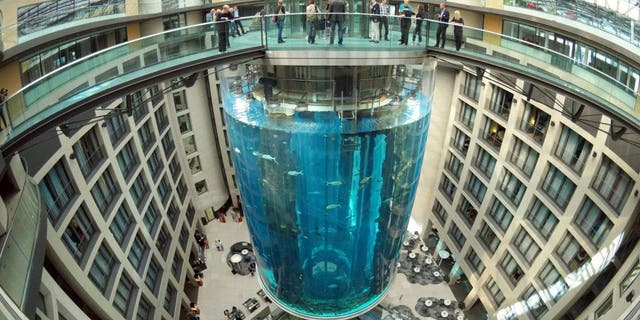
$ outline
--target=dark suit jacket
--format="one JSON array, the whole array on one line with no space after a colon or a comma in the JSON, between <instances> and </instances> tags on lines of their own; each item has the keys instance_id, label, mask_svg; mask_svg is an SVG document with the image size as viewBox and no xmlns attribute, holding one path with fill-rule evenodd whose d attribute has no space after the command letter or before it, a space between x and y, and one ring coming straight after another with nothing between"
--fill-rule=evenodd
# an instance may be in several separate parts
<instances>
[{"instance_id":1,"label":"dark suit jacket","mask_svg":"<svg viewBox=\"0 0 640 320\"><path fill-rule=\"evenodd\" d=\"M334 13L332 12L341 13L345 13L346 7L344 1L340 0L335 0L331 5L330 3L329 12L330 13ZM345 18L345 15L341 14L335 14L337 15L330 14L329 19L333 22L344 22Z\"/></svg>"}]
</instances>

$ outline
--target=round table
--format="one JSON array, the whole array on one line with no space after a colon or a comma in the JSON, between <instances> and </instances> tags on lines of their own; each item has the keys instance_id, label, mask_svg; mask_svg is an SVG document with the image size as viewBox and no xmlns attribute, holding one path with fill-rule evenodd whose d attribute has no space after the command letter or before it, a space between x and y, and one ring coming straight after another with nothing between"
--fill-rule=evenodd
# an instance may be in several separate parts
<instances>
[{"instance_id":1,"label":"round table","mask_svg":"<svg viewBox=\"0 0 640 320\"><path fill-rule=\"evenodd\" d=\"M415 273L419 273L421 269L418 267L414 267L413 270Z\"/></svg>"},{"instance_id":2,"label":"round table","mask_svg":"<svg viewBox=\"0 0 640 320\"><path fill-rule=\"evenodd\" d=\"M464 316L462 315L458 315L457 318L457 320L464 320Z\"/></svg>"},{"instance_id":3,"label":"round table","mask_svg":"<svg viewBox=\"0 0 640 320\"><path fill-rule=\"evenodd\" d=\"M428 300L425 300L424 304L426 305L424 306L431 307L433 303L431 300L427 299Z\"/></svg>"},{"instance_id":4,"label":"round table","mask_svg":"<svg viewBox=\"0 0 640 320\"><path fill-rule=\"evenodd\" d=\"M421 247L421 251L426 252L428 251L428 247L426 245L422 245Z\"/></svg>"},{"instance_id":5,"label":"round table","mask_svg":"<svg viewBox=\"0 0 640 320\"><path fill-rule=\"evenodd\" d=\"M431 258L426 258L425 261L426 264L428 265L434 262L433 261Z\"/></svg>"},{"instance_id":6,"label":"round table","mask_svg":"<svg viewBox=\"0 0 640 320\"><path fill-rule=\"evenodd\" d=\"M413 252L412 251L409 255L409 258L413 259L416 258L416 254Z\"/></svg>"},{"instance_id":7,"label":"round table","mask_svg":"<svg viewBox=\"0 0 640 320\"><path fill-rule=\"evenodd\" d=\"M409 246L410 245L409 241L404 241L403 244L405 246Z\"/></svg>"},{"instance_id":8,"label":"round table","mask_svg":"<svg viewBox=\"0 0 640 320\"><path fill-rule=\"evenodd\" d=\"M440 317L447 318L448 316L448 312L446 311L442 311L440 315L442 316Z\"/></svg>"},{"instance_id":9,"label":"round table","mask_svg":"<svg viewBox=\"0 0 640 320\"><path fill-rule=\"evenodd\" d=\"M439 253L438 253L441 259L446 259L450 257L450 253L448 251L444 250L440 250Z\"/></svg>"},{"instance_id":10,"label":"round table","mask_svg":"<svg viewBox=\"0 0 640 320\"><path fill-rule=\"evenodd\" d=\"M238 254L233 254L229 259L230 262L236 264L236 263L240 263L242 260L242 256Z\"/></svg>"},{"instance_id":11,"label":"round table","mask_svg":"<svg viewBox=\"0 0 640 320\"><path fill-rule=\"evenodd\" d=\"M433 274L434 276L439 277L440 276L440 272L436 271L434 271Z\"/></svg>"},{"instance_id":12,"label":"round table","mask_svg":"<svg viewBox=\"0 0 640 320\"><path fill-rule=\"evenodd\" d=\"M242 255L246 255L250 252L246 249L242 249L241 252Z\"/></svg>"},{"instance_id":13,"label":"round table","mask_svg":"<svg viewBox=\"0 0 640 320\"><path fill-rule=\"evenodd\" d=\"M445 299L444 301L444 305L446 306L450 306L451 304L451 300Z\"/></svg>"}]
</instances>

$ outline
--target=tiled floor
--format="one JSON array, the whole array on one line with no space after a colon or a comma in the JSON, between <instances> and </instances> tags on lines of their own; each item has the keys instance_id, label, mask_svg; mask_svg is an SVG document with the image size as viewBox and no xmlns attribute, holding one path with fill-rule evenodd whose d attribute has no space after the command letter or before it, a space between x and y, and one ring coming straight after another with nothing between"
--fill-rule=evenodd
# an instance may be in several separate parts
<instances>
[{"instance_id":1,"label":"tiled floor","mask_svg":"<svg viewBox=\"0 0 640 320\"><path fill-rule=\"evenodd\" d=\"M260 288L256 277L236 275L232 274L225 260L231 244L241 241L250 241L246 222L239 223L229 222L222 224L218 220L214 220L204 227L204 231L212 244L217 239L222 240L225 248L224 252L217 251L214 246L205 252L208 267L204 272L204 285L200 289L198 296L198 304L201 310L201 320L220 320L225 318L223 313L225 309L231 309L234 305L244 312L249 320L267 306L274 310L275 305L266 303L255 294ZM411 308L413 315L416 319L431 319L426 317L421 317L414 309L420 297L434 297L455 300L454 295L446 283L421 285L409 283L404 274L398 273L389 293L380 306L387 307L405 305ZM252 297L258 299L261 304L261 308L251 314L242 306L243 302ZM387 315L386 310L383 314L384 319Z\"/></svg>"}]
</instances>

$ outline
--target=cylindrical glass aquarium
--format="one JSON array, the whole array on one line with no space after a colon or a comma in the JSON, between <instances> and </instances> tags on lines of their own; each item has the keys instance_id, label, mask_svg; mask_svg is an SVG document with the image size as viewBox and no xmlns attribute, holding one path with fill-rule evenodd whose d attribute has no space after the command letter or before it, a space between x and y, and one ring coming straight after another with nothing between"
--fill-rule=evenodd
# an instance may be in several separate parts
<instances>
[{"instance_id":1,"label":"cylindrical glass aquarium","mask_svg":"<svg viewBox=\"0 0 640 320\"><path fill-rule=\"evenodd\" d=\"M348 319L368 311L384 298L396 273L396 265L409 219L419 178L428 128L433 84L431 69L422 65L320 67L304 80L295 79L295 67L280 67L277 74L259 78L225 74L224 104L226 122L237 183L240 191L242 204L257 258L259 279L268 296L287 312L306 319Z\"/></svg>"}]
</instances>

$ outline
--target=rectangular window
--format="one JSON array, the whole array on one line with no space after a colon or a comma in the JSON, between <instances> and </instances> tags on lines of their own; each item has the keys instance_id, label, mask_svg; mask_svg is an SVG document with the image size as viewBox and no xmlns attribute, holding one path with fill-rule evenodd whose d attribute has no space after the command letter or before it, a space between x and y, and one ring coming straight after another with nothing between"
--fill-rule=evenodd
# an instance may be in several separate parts
<instances>
[{"instance_id":1,"label":"rectangular window","mask_svg":"<svg viewBox=\"0 0 640 320\"><path fill-rule=\"evenodd\" d=\"M499 187L500 191L502 192L506 199L510 201L513 205L518 207L526 190L526 186L515 177L512 173L505 169L505 171Z\"/></svg>"},{"instance_id":2,"label":"rectangular window","mask_svg":"<svg viewBox=\"0 0 640 320\"><path fill-rule=\"evenodd\" d=\"M169 234L164 226L163 226L160 231L158 235L158 237L156 241L156 246L159 251L164 258L166 258L170 244L171 239L170 238Z\"/></svg>"},{"instance_id":3,"label":"rectangular window","mask_svg":"<svg viewBox=\"0 0 640 320\"><path fill-rule=\"evenodd\" d=\"M149 289L155 294L158 287L159 281L161 279L162 269L158 263L155 258L151 258L149 264L145 278L144 282Z\"/></svg>"},{"instance_id":4,"label":"rectangular window","mask_svg":"<svg viewBox=\"0 0 640 320\"><path fill-rule=\"evenodd\" d=\"M186 251L187 243L188 245L189 236L188 227L187 229L186 225L183 225L179 236L179 241L182 248L182 249Z\"/></svg>"},{"instance_id":5,"label":"rectangular window","mask_svg":"<svg viewBox=\"0 0 640 320\"><path fill-rule=\"evenodd\" d=\"M609 158L603 155L603 161L593 182L592 187L617 213L620 213L626 202L630 192L633 188L633 181L629 175L627 174Z\"/></svg>"},{"instance_id":6,"label":"rectangular window","mask_svg":"<svg viewBox=\"0 0 640 320\"><path fill-rule=\"evenodd\" d=\"M161 220L159 219L158 218L159 214L157 213L159 212L155 204L155 201L152 201L147 209L147 210L143 218L143 222L147 230L152 237L152 239L155 232L154 232L158 222Z\"/></svg>"},{"instance_id":7,"label":"rectangular window","mask_svg":"<svg viewBox=\"0 0 640 320\"><path fill-rule=\"evenodd\" d=\"M544 284L547 289L546 291L551 299L557 302L564 294L568 289L568 287L563 278L551 262L547 262L538 276L539 278Z\"/></svg>"},{"instance_id":8,"label":"rectangular window","mask_svg":"<svg viewBox=\"0 0 640 320\"><path fill-rule=\"evenodd\" d=\"M544 302L538 293L533 286L529 286L529 287L522 295L521 299L526 305L529 313L533 318L537 320L542 318L548 311L548 309Z\"/></svg>"},{"instance_id":9,"label":"rectangular window","mask_svg":"<svg viewBox=\"0 0 640 320\"><path fill-rule=\"evenodd\" d=\"M446 175L443 175L441 181L440 185L440 189L449 201L451 201L456 191L456 187L449 179Z\"/></svg>"},{"instance_id":10,"label":"rectangular window","mask_svg":"<svg viewBox=\"0 0 640 320\"><path fill-rule=\"evenodd\" d=\"M164 300L164 304L163 305L166 311L172 316L173 316L173 310L175 306L176 294L176 290L170 283L167 284L167 289Z\"/></svg>"},{"instance_id":11,"label":"rectangular window","mask_svg":"<svg viewBox=\"0 0 640 320\"><path fill-rule=\"evenodd\" d=\"M199 156L194 156L196 157L191 158L188 160L191 173L192 174L198 173L198 172L202 171L202 169L200 161Z\"/></svg>"},{"instance_id":12,"label":"rectangular window","mask_svg":"<svg viewBox=\"0 0 640 320\"><path fill-rule=\"evenodd\" d=\"M489 145L497 150L499 150L501 146L504 139L506 129L496 122L485 116L485 124L484 128L481 133L481 138L487 141Z\"/></svg>"},{"instance_id":13,"label":"rectangular window","mask_svg":"<svg viewBox=\"0 0 640 320\"><path fill-rule=\"evenodd\" d=\"M188 113L177 117L179 118L178 119L178 123L180 131L183 134L187 133L192 131L191 123L189 114Z\"/></svg>"},{"instance_id":14,"label":"rectangular window","mask_svg":"<svg viewBox=\"0 0 640 320\"><path fill-rule=\"evenodd\" d=\"M550 199L552 199L559 208L565 209L572 197L576 187L576 185L558 169L551 165L542 185L542 189Z\"/></svg>"},{"instance_id":15,"label":"rectangular window","mask_svg":"<svg viewBox=\"0 0 640 320\"><path fill-rule=\"evenodd\" d=\"M466 184L466 189L473 197L477 202L477 203L481 203L483 200L486 193L487 188L486 187L475 175L471 174L470 174L467 185Z\"/></svg>"},{"instance_id":16,"label":"rectangular window","mask_svg":"<svg viewBox=\"0 0 640 320\"><path fill-rule=\"evenodd\" d=\"M142 268L141 268L143 260L149 249L145 241L142 236L138 232L134 240L131 248L128 255L128 259L131 264L138 273L142 272Z\"/></svg>"},{"instance_id":17,"label":"rectangular window","mask_svg":"<svg viewBox=\"0 0 640 320\"><path fill-rule=\"evenodd\" d=\"M546 136L546 132L551 118L548 114L528 103L527 104L524 111L521 122L519 128L539 144L543 143Z\"/></svg>"},{"instance_id":18,"label":"rectangular window","mask_svg":"<svg viewBox=\"0 0 640 320\"><path fill-rule=\"evenodd\" d=\"M127 97L127 104L130 104L129 108L131 108L132 113L134 121L138 123L148 112L147 100L143 98L143 95L141 91L137 91Z\"/></svg>"},{"instance_id":19,"label":"rectangular window","mask_svg":"<svg viewBox=\"0 0 640 320\"><path fill-rule=\"evenodd\" d=\"M556 217L540 200L536 198L534 203L532 207L527 216L527 220L529 220L535 228L535 229L539 231L543 237L543 238L548 239L553 231L555 227L558 223L558 219Z\"/></svg>"},{"instance_id":20,"label":"rectangular window","mask_svg":"<svg viewBox=\"0 0 640 320\"><path fill-rule=\"evenodd\" d=\"M555 151L555 155L577 173L581 173L586 162L591 152L592 144L571 129L563 125L563 127L561 135Z\"/></svg>"},{"instance_id":21,"label":"rectangular window","mask_svg":"<svg viewBox=\"0 0 640 320\"><path fill-rule=\"evenodd\" d=\"M115 183L110 170L107 169L102 175L96 182L92 188L91 193L95 202L97 206L105 217L109 213L108 209L115 201L117 197L120 192L118 187Z\"/></svg>"},{"instance_id":22,"label":"rectangular window","mask_svg":"<svg viewBox=\"0 0 640 320\"><path fill-rule=\"evenodd\" d=\"M599 209L591 199L586 198L576 218L575 223L591 240L598 248L606 238L612 227L612 222L603 211Z\"/></svg>"},{"instance_id":23,"label":"rectangular window","mask_svg":"<svg viewBox=\"0 0 640 320\"><path fill-rule=\"evenodd\" d=\"M626 292L626 291L633 283L637 278L640 273L640 260L636 260L635 264L634 265L624 278L621 283L620 286L621 295Z\"/></svg>"},{"instance_id":24,"label":"rectangular window","mask_svg":"<svg viewBox=\"0 0 640 320\"><path fill-rule=\"evenodd\" d=\"M569 232L558 247L556 251L564 263L566 264L570 271L576 271L589 257L587 253Z\"/></svg>"},{"instance_id":25,"label":"rectangular window","mask_svg":"<svg viewBox=\"0 0 640 320\"><path fill-rule=\"evenodd\" d=\"M468 104L466 103L461 101L461 107L459 115L459 121L463 123L469 130L472 130L474 124L476 113L476 109L472 107Z\"/></svg>"},{"instance_id":26,"label":"rectangular window","mask_svg":"<svg viewBox=\"0 0 640 320\"><path fill-rule=\"evenodd\" d=\"M449 156L446 165L446 169L457 179L459 179L463 168L463 164L462 163L457 157L452 154L454 153L449 152Z\"/></svg>"},{"instance_id":27,"label":"rectangular window","mask_svg":"<svg viewBox=\"0 0 640 320\"><path fill-rule=\"evenodd\" d=\"M492 95L490 102L489 109L506 120L508 119L511 107L513 100L513 93L505 90L500 87L495 86Z\"/></svg>"},{"instance_id":28,"label":"rectangular window","mask_svg":"<svg viewBox=\"0 0 640 320\"><path fill-rule=\"evenodd\" d=\"M169 201L171 189L170 188L170 184L168 180L166 175L165 174L158 185L157 190L161 200L164 206Z\"/></svg>"},{"instance_id":29,"label":"rectangular window","mask_svg":"<svg viewBox=\"0 0 640 320\"><path fill-rule=\"evenodd\" d=\"M599 306L595 313L595 320L604 318L605 314L607 314L607 312L611 310L613 302L613 296L611 293L602 304L603 305Z\"/></svg>"},{"instance_id":30,"label":"rectangular window","mask_svg":"<svg viewBox=\"0 0 640 320\"><path fill-rule=\"evenodd\" d=\"M187 208L186 215L188 223L191 224L193 223L193 220L195 216L195 209L192 204L190 202Z\"/></svg>"},{"instance_id":31,"label":"rectangular window","mask_svg":"<svg viewBox=\"0 0 640 320\"><path fill-rule=\"evenodd\" d=\"M490 292L490 296L493 298L498 307L504 302L505 298L502 292L494 280L490 280L486 285L486 289Z\"/></svg>"},{"instance_id":32,"label":"rectangular window","mask_svg":"<svg viewBox=\"0 0 640 320\"><path fill-rule=\"evenodd\" d=\"M466 260L469 265L473 268L478 275L478 276L482 274L482 273L485 269L485 267L480 258L476 253L475 251L471 250L470 250L466 256Z\"/></svg>"},{"instance_id":33,"label":"rectangular window","mask_svg":"<svg viewBox=\"0 0 640 320\"><path fill-rule=\"evenodd\" d=\"M89 278L103 294L104 294L110 279L117 263L115 258L106 247L105 243L102 243L95 257L91 268L89 272Z\"/></svg>"},{"instance_id":34,"label":"rectangular window","mask_svg":"<svg viewBox=\"0 0 640 320\"><path fill-rule=\"evenodd\" d=\"M510 162L520 169L527 177L531 177L532 173L536 166L539 155L535 150L521 140L515 137L513 148L511 153L509 157Z\"/></svg>"},{"instance_id":35,"label":"rectangular window","mask_svg":"<svg viewBox=\"0 0 640 320\"><path fill-rule=\"evenodd\" d=\"M475 221L478 212L477 211L469 201L464 197L463 196L458 207L458 211L467 223L469 227L471 227Z\"/></svg>"},{"instance_id":36,"label":"rectangular window","mask_svg":"<svg viewBox=\"0 0 640 320\"><path fill-rule=\"evenodd\" d=\"M502 269L507 276L511 283L512 283L515 287L524 274L521 268L509 253L507 253L502 260L500 265Z\"/></svg>"},{"instance_id":37,"label":"rectangular window","mask_svg":"<svg viewBox=\"0 0 640 320\"><path fill-rule=\"evenodd\" d=\"M446 222L447 216L447 213L443 206L442 206L438 200L435 200L434 205L432 211L434 212L436 217L441 223L443 226Z\"/></svg>"},{"instance_id":38,"label":"rectangular window","mask_svg":"<svg viewBox=\"0 0 640 320\"><path fill-rule=\"evenodd\" d=\"M479 96L481 88L482 81L481 77L478 77L474 75L467 73L465 76L465 80L463 89L463 93L468 97L474 99L472 100L478 101Z\"/></svg>"},{"instance_id":39,"label":"rectangular window","mask_svg":"<svg viewBox=\"0 0 640 320\"><path fill-rule=\"evenodd\" d=\"M74 217L71 220L65 230L62 237L63 241L78 263L81 261L89 246L95 232L95 226L93 222L86 213L84 207L80 206Z\"/></svg>"},{"instance_id":40,"label":"rectangular window","mask_svg":"<svg viewBox=\"0 0 640 320\"><path fill-rule=\"evenodd\" d=\"M173 100L176 112L179 112L187 109L187 106L185 93L184 89L180 91L176 92L173 93Z\"/></svg>"},{"instance_id":41,"label":"rectangular window","mask_svg":"<svg viewBox=\"0 0 640 320\"><path fill-rule=\"evenodd\" d=\"M168 119L164 106L161 106L154 114L156 121L157 126L160 133L164 131L164 130L168 125L169 122Z\"/></svg>"},{"instance_id":42,"label":"rectangular window","mask_svg":"<svg viewBox=\"0 0 640 320\"><path fill-rule=\"evenodd\" d=\"M195 137L192 135L183 138L183 141L185 152L188 156L189 155L197 151L197 147L195 141Z\"/></svg>"},{"instance_id":43,"label":"rectangular window","mask_svg":"<svg viewBox=\"0 0 640 320\"><path fill-rule=\"evenodd\" d=\"M478 169L481 174L488 178L492 176L496 163L496 159L490 155L487 151L478 146L476 156L474 162L474 166Z\"/></svg>"},{"instance_id":44,"label":"rectangular window","mask_svg":"<svg viewBox=\"0 0 640 320\"><path fill-rule=\"evenodd\" d=\"M451 142L452 146L466 156L469 146L470 142L470 138L460 130L456 128L454 136L452 141Z\"/></svg>"},{"instance_id":45,"label":"rectangular window","mask_svg":"<svg viewBox=\"0 0 640 320\"><path fill-rule=\"evenodd\" d=\"M163 101L164 93L159 89L158 85L153 85L147 88L147 89L150 95L151 100L154 107Z\"/></svg>"},{"instance_id":46,"label":"rectangular window","mask_svg":"<svg viewBox=\"0 0 640 320\"><path fill-rule=\"evenodd\" d=\"M173 275L176 280L179 280L181 276L182 272L183 259L179 252L179 251L176 250L172 264L171 270Z\"/></svg>"},{"instance_id":47,"label":"rectangular window","mask_svg":"<svg viewBox=\"0 0 640 320\"><path fill-rule=\"evenodd\" d=\"M180 176L181 171L181 167L178 162L177 156L174 156L169 163L169 170L171 174L171 178L172 176L175 183L176 179Z\"/></svg>"},{"instance_id":48,"label":"rectangular window","mask_svg":"<svg viewBox=\"0 0 640 320\"><path fill-rule=\"evenodd\" d=\"M517 234L513 241L514 246L521 255L530 265L540 252L541 250L539 246L535 242L532 237L528 234L524 228L521 228Z\"/></svg>"},{"instance_id":49,"label":"rectangular window","mask_svg":"<svg viewBox=\"0 0 640 320\"><path fill-rule=\"evenodd\" d=\"M131 216L129 212L124 203L123 203L118 210L114 217L113 221L111 222L110 229L116 241L123 247L127 246L125 245L124 240L128 232L133 225Z\"/></svg>"},{"instance_id":50,"label":"rectangular window","mask_svg":"<svg viewBox=\"0 0 640 320\"><path fill-rule=\"evenodd\" d=\"M147 198L150 194L150 189L144 178L144 173L142 170L130 188L130 193L133 200L136 204L139 210L143 208Z\"/></svg>"},{"instance_id":51,"label":"rectangular window","mask_svg":"<svg viewBox=\"0 0 640 320\"><path fill-rule=\"evenodd\" d=\"M90 130L73 146L74 155L85 178L95 170L105 157L105 155L94 129Z\"/></svg>"},{"instance_id":52,"label":"rectangular window","mask_svg":"<svg viewBox=\"0 0 640 320\"><path fill-rule=\"evenodd\" d=\"M498 199L494 197L493 202L489 210L488 215L500 228L503 232L507 230L513 218L513 216L508 210Z\"/></svg>"},{"instance_id":53,"label":"rectangular window","mask_svg":"<svg viewBox=\"0 0 640 320\"><path fill-rule=\"evenodd\" d=\"M128 180L131 174L135 169L139 163L137 155L135 151L135 148L133 144L133 140L130 140L122 149L116 156L118 164L125 179Z\"/></svg>"},{"instance_id":54,"label":"rectangular window","mask_svg":"<svg viewBox=\"0 0 640 320\"><path fill-rule=\"evenodd\" d=\"M195 188L198 195L201 195L207 192L208 190L207 185L205 180L201 180L201 181L195 183Z\"/></svg>"},{"instance_id":55,"label":"rectangular window","mask_svg":"<svg viewBox=\"0 0 640 320\"><path fill-rule=\"evenodd\" d=\"M119 110L115 110L105 117L105 122L110 140L113 146L117 145L117 144L128 131L128 127L126 123L126 115L123 111Z\"/></svg>"},{"instance_id":56,"label":"rectangular window","mask_svg":"<svg viewBox=\"0 0 640 320\"><path fill-rule=\"evenodd\" d=\"M168 159L171 155L175 149L175 144L172 138L171 133L172 132L167 132L161 141L165 155L166 158Z\"/></svg>"},{"instance_id":57,"label":"rectangular window","mask_svg":"<svg viewBox=\"0 0 640 320\"><path fill-rule=\"evenodd\" d=\"M459 228L453 223L452 222L449 232L449 234L454 243L456 244L458 249L460 250L466 241L466 238Z\"/></svg>"},{"instance_id":58,"label":"rectangular window","mask_svg":"<svg viewBox=\"0 0 640 320\"><path fill-rule=\"evenodd\" d=\"M151 303L142 295L139 302L137 311L136 316L136 320L149 320L153 319L153 317L154 311Z\"/></svg>"},{"instance_id":59,"label":"rectangular window","mask_svg":"<svg viewBox=\"0 0 640 320\"><path fill-rule=\"evenodd\" d=\"M117 289L114 298L113 305L123 316L127 317L128 310L132 299L135 297L134 292L135 288L133 283L127 275L123 272Z\"/></svg>"},{"instance_id":60,"label":"rectangular window","mask_svg":"<svg viewBox=\"0 0 640 320\"><path fill-rule=\"evenodd\" d=\"M151 121L147 121L138 131L138 135L140 140L140 142L145 152L146 153L153 144L155 141L155 136L153 132L153 130L151 126Z\"/></svg>"},{"instance_id":61,"label":"rectangular window","mask_svg":"<svg viewBox=\"0 0 640 320\"><path fill-rule=\"evenodd\" d=\"M181 203L183 203L186 197L188 190L188 189L185 183L184 184L184 179L180 179L176 187L177 192Z\"/></svg>"},{"instance_id":62,"label":"rectangular window","mask_svg":"<svg viewBox=\"0 0 640 320\"><path fill-rule=\"evenodd\" d=\"M54 226L58 220L76 195L76 191L71 180L68 175L62 161L58 161L41 181L39 184L39 188L47 210L48 216Z\"/></svg>"},{"instance_id":63,"label":"rectangular window","mask_svg":"<svg viewBox=\"0 0 640 320\"><path fill-rule=\"evenodd\" d=\"M478 239L488 248L491 253L495 253L495 252L498 247L500 243L500 239L496 235L489 225L483 222L483 224L478 234Z\"/></svg>"},{"instance_id":64,"label":"rectangular window","mask_svg":"<svg viewBox=\"0 0 640 320\"><path fill-rule=\"evenodd\" d=\"M167 217L168 217L170 221L172 226L175 228L177 222L180 215L179 207L176 202L174 197L167 208Z\"/></svg>"},{"instance_id":65,"label":"rectangular window","mask_svg":"<svg viewBox=\"0 0 640 320\"><path fill-rule=\"evenodd\" d=\"M158 147L156 148L147 161L147 165L149 169L154 180L155 180L159 177L161 172L163 168L163 163L160 156Z\"/></svg>"}]
</instances>

